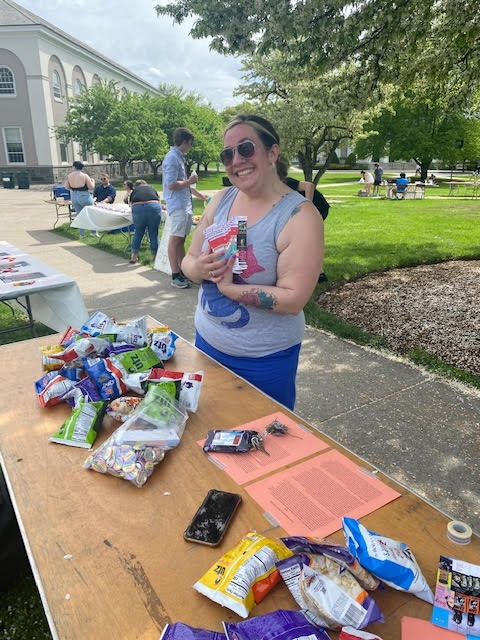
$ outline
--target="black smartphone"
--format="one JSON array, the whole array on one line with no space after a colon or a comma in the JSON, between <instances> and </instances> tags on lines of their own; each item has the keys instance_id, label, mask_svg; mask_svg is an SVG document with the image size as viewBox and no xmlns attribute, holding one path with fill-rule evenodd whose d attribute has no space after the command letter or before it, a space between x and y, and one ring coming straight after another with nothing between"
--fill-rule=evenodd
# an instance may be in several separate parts
<instances>
[{"instance_id":1,"label":"black smartphone","mask_svg":"<svg viewBox=\"0 0 480 640\"><path fill-rule=\"evenodd\" d=\"M196 542L212 546L216 546L220 543L235 512L242 501L241 495L213 489L210 490L184 533L184 537L187 541Z\"/></svg>"}]
</instances>

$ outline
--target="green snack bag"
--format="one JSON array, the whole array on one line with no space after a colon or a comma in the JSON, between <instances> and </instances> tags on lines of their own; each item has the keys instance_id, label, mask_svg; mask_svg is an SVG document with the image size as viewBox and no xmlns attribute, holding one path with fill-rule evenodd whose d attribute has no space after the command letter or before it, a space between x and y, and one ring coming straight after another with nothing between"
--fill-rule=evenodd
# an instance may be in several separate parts
<instances>
[{"instance_id":1,"label":"green snack bag","mask_svg":"<svg viewBox=\"0 0 480 640\"><path fill-rule=\"evenodd\" d=\"M161 360L149 346L137 349L113 356L111 358L118 366L128 373L137 373L149 370L156 366L161 364Z\"/></svg>"},{"instance_id":2,"label":"green snack bag","mask_svg":"<svg viewBox=\"0 0 480 640\"><path fill-rule=\"evenodd\" d=\"M90 449L96 438L107 406L107 402L98 401L94 402L87 402L83 396L67 420L61 426L48 440L52 442Z\"/></svg>"}]
</instances>

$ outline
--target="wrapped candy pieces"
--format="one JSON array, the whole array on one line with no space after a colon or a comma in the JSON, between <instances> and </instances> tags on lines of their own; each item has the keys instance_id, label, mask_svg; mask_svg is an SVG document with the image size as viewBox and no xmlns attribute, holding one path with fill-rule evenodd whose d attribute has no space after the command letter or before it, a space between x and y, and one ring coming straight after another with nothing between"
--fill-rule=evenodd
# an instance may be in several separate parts
<instances>
[{"instance_id":1,"label":"wrapped candy pieces","mask_svg":"<svg viewBox=\"0 0 480 640\"><path fill-rule=\"evenodd\" d=\"M156 466L164 457L166 451L179 445L183 433L188 414L164 388L152 387L133 413L112 435L109 439L89 456L84 464L85 468L125 479L140 487L144 485Z\"/></svg>"}]
</instances>

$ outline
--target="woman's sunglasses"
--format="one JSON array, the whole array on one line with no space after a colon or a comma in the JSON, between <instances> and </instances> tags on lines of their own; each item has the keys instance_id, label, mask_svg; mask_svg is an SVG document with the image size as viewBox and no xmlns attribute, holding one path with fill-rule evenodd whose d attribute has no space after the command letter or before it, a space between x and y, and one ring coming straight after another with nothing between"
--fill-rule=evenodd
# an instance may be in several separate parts
<instances>
[{"instance_id":1,"label":"woman's sunglasses","mask_svg":"<svg viewBox=\"0 0 480 640\"><path fill-rule=\"evenodd\" d=\"M220 158L224 166L228 166L232 164L234 159L235 149L239 155L244 158L250 158L254 155L255 151L255 143L250 140L246 140L235 147L227 147L222 150L220 154Z\"/></svg>"}]
</instances>

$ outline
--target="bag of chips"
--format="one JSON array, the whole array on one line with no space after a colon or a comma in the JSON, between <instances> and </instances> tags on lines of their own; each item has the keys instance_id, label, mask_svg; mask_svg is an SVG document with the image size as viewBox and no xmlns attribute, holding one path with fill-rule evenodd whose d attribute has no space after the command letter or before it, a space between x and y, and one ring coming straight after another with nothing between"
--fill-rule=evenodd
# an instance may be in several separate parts
<instances>
[{"instance_id":1,"label":"bag of chips","mask_svg":"<svg viewBox=\"0 0 480 640\"><path fill-rule=\"evenodd\" d=\"M282 610L278 610L271 613L238 623L223 622L224 627L228 640L257 640L263 638L270 640L331 640L324 630L312 625L301 612L297 611Z\"/></svg>"},{"instance_id":2,"label":"bag of chips","mask_svg":"<svg viewBox=\"0 0 480 640\"><path fill-rule=\"evenodd\" d=\"M244 537L234 548L227 552L217 561L211 567L194 585L194 589L218 603L232 610L245 619L256 605L261 601L281 579L276 566L276 562L293 554L283 545L267 538L257 532L248 532Z\"/></svg>"},{"instance_id":3,"label":"bag of chips","mask_svg":"<svg viewBox=\"0 0 480 640\"><path fill-rule=\"evenodd\" d=\"M159 640L227 640L225 634L193 627L182 623L178 622L176 623L166 625Z\"/></svg>"},{"instance_id":4,"label":"bag of chips","mask_svg":"<svg viewBox=\"0 0 480 640\"><path fill-rule=\"evenodd\" d=\"M419 566L416 561L412 552L407 544L388 538L368 529L355 519L344 517L342 527L349 549L357 558L361 565L385 583L395 589L409 592L430 603L434 602L433 594L424 577Z\"/></svg>"}]
</instances>

